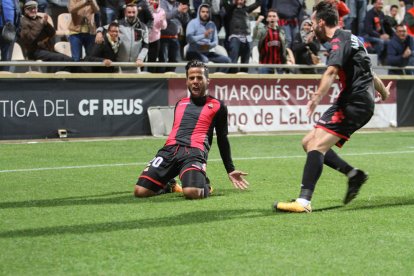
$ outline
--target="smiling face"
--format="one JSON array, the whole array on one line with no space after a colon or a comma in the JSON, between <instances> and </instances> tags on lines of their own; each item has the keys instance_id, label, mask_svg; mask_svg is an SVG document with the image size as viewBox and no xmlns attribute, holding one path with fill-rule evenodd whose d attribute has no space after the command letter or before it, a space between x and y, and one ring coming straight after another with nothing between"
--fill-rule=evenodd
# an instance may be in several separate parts
<instances>
[{"instance_id":1,"label":"smiling face","mask_svg":"<svg viewBox=\"0 0 414 276\"><path fill-rule=\"evenodd\" d=\"M125 9L125 16L127 20L129 23L133 23L136 19L138 14L138 11L136 6L127 6Z\"/></svg>"},{"instance_id":2,"label":"smiling face","mask_svg":"<svg viewBox=\"0 0 414 276\"><path fill-rule=\"evenodd\" d=\"M118 42L119 31L119 27L115 26L110 26L108 30L108 33L111 38L111 40L116 42L117 40Z\"/></svg>"},{"instance_id":3,"label":"smiling face","mask_svg":"<svg viewBox=\"0 0 414 276\"><path fill-rule=\"evenodd\" d=\"M188 90L190 91L192 97L197 98L203 97L208 94L207 93L207 88L209 81L205 75L204 68L200 67L192 67L188 69L187 75L187 79L186 81Z\"/></svg>"},{"instance_id":4,"label":"smiling face","mask_svg":"<svg viewBox=\"0 0 414 276\"><path fill-rule=\"evenodd\" d=\"M407 37L408 36L407 31L407 27L404 25L400 25L396 27L396 34L401 41L404 41Z\"/></svg>"}]
</instances>

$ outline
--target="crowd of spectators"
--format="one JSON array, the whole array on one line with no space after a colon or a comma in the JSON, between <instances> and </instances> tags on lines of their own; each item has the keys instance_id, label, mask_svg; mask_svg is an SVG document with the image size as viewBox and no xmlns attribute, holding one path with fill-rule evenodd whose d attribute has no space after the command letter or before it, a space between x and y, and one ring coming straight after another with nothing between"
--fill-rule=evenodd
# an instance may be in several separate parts
<instances>
[{"instance_id":1,"label":"crowd of spectators","mask_svg":"<svg viewBox=\"0 0 414 276\"><path fill-rule=\"evenodd\" d=\"M301 64L308 65L319 64L324 53L330 49L330 43L320 45L313 35L310 19L311 7L306 7L306 0L103 0L11 0L0 0L0 41L1 61L8 61L12 59L13 45L19 43L27 59L49 61L100 61L108 68L50 68L49 71L65 70L70 71L118 72L118 68L111 66L112 62L135 62L136 68L130 67L120 68L120 72L139 72L144 71L156 73L175 71L175 67L144 67L145 62L163 62L174 63L186 60L197 59L207 62L240 64L239 68L233 67L219 67L217 71L234 73L250 71L243 64L257 63L262 64ZM414 13L413 0L400 0L397 5L384 5L384 0L337 0L315 0L328 1L336 5L340 19L340 26L350 31L362 41L370 53L377 55L379 64L402 67L414 65ZM65 12L71 14L71 21L68 27L68 35L56 36L57 16ZM319 73L314 68L304 68L296 70L277 69L258 66L258 73ZM70 54L58 53L53 44L59 41L68 41L70 45ZM413 74L414 70L390 70L394 74ZM0 71L6 71L10 68L2 67Z\"/></svg>"}]
</instances>

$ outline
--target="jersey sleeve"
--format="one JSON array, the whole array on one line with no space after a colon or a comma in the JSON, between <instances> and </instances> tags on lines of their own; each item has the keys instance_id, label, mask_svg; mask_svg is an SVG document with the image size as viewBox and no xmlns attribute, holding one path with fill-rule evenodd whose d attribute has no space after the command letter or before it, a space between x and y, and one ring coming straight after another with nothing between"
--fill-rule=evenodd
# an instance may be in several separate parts
<instances>
[{"instance_id":1,"label":"jersey sleeve","mask_svg":"<svg viewBox=\"0 0 414 276\"><path fill-rule=\"evenodd\" d=\"M228 123L227 119L228 111L226 106L221 101L221 106L216 116L216 121L215 127L217 138L217 142L220 154L227 173L229 173L235 170L231 155L231 151L230 144L228 138Z\"/></svg>"}]
</instances>

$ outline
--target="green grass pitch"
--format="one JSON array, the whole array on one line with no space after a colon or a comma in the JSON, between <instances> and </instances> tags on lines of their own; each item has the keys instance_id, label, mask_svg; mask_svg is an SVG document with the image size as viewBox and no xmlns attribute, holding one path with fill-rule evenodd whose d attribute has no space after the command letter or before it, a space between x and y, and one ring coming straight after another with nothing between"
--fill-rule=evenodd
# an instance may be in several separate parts
<instances>
[{"instance_id":1,"label":"green grass pitch","mask_svg":"<svg viewBox=\"0 0 414 276\"><path fill-rule=\"evenodd\" d=\"M230 136L233 157L237 168L249 173L250 188L245 191L235 190L227 178L215 141L209 157L208 171L215 193L206 200L190 201L177 194L170 194L147 199L137 199L132 196L132 191L139 173L162 145L165 139L149 138L89 141L50 141L35 143L0 143L0 275L414 275L414 243L413 224L414 202L414 132L409 130L356 133L343 149L334 149L351 164L368 172L370 178L357 198L347 206L341 205L346 188L346 177L325 166L312 200L313 214L284 214L272 212L271 205L276 200L290 200L298 195L305 155L301 148L301 135L258 135Z\"/></svg>"}]
</instances>

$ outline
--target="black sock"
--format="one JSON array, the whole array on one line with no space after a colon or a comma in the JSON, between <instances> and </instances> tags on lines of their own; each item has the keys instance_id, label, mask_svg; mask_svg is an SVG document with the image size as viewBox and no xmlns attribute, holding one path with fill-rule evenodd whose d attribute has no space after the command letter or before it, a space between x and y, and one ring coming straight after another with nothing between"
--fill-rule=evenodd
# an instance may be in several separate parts
<instances>
[{"instance_id":1,"label":"black sock","mask_svg":"<svg viewBox=\"0 0 414 276\"><path fill-rule=\"evenodd\" d=\"M306 162L304 168L302 180L301 193L299 197L304 199L311 200L314 189L317 182L322 172L324 159L324 155L320 152L316 150L314 150L307 153L307 157Z\"/></svg>"},{"instance_id":2,"label":"black sock","mask_svg":"<svg viewBox=\"0 0 414 276\"><path fill-rule=\"evenodd\" d=\"M329 149L325 154L324 164L346 175L347 174L353 169L353 167L349 165L346 161L339 157L336 152L331 149Z\"/></svg>"}]
</instances>

